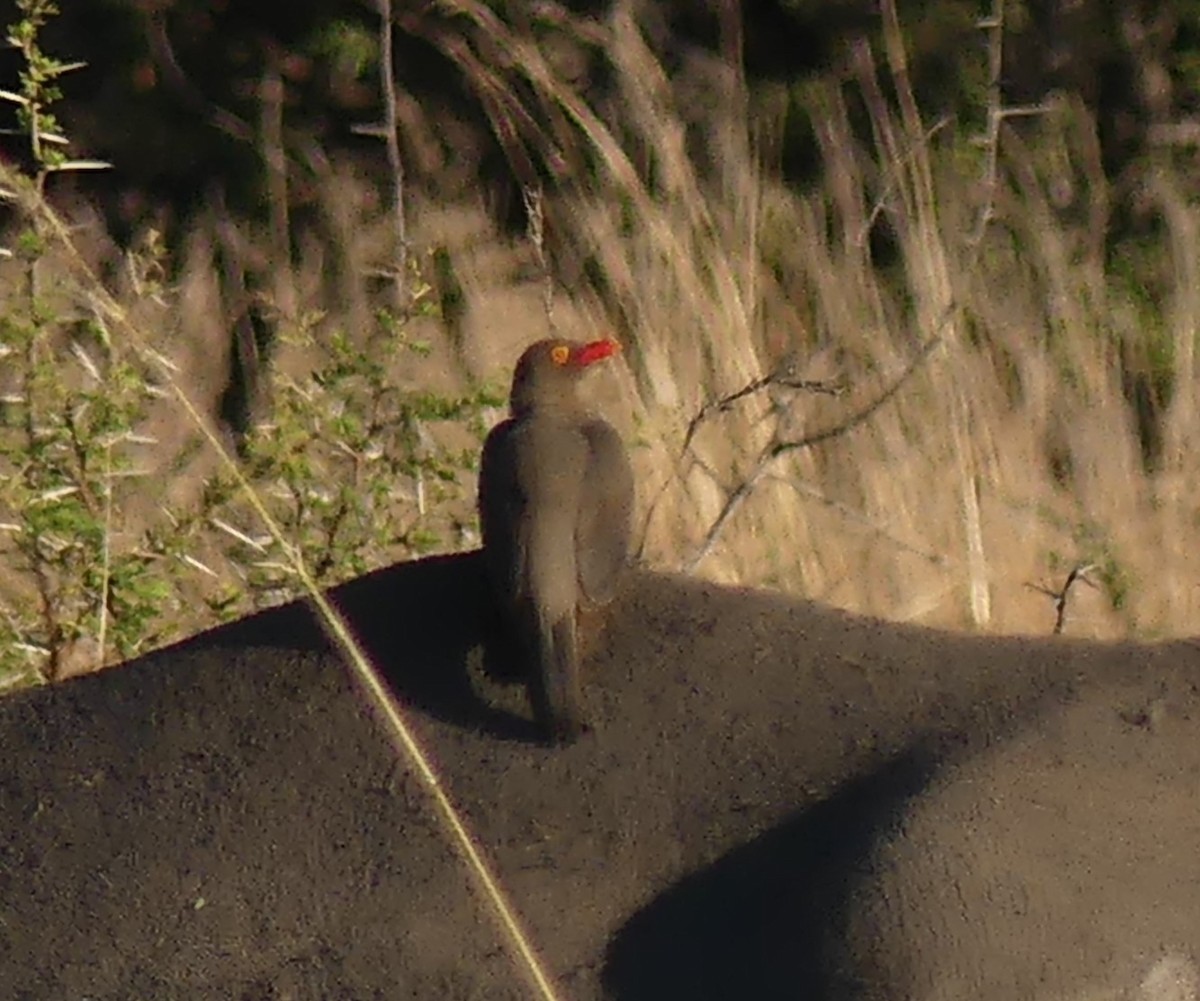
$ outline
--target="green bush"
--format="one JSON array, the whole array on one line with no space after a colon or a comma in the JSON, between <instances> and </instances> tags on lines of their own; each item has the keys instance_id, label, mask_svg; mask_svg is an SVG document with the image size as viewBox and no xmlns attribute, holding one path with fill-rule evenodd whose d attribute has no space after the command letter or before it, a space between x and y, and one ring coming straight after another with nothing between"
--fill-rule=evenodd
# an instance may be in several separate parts
<instances>
[{"instance_id":1,"label":"green bush","mask_svg":"<svg viewBox=\"0 0 1200 1001\"><path fill-rule=\"evenodd\" d=\"M20 20L9 29L9 40L25 57L21 93L0 93L18 106L20 123L30 140L34 176L24 177L3 167L3 195L20 217L8 255L20 265L20 281L8 290L0 334L0 563L7 571L0 586L0 689L61 676L133 656L200 627L303 594L306 578L326 586L394 560L469 540L469 525L457 524L449 502L466 499L459 475L474 468L486 409L502 401L484 388L452 396L399 385L395 378L429 347L410 335L411 325L434 310L430 289L411 255L398 312L381 311L365 337L327 328L318 314L294 324L286 344L309 361L302 375L266 371L268 409L242 440L238 463L227 457L199 488L198 502L178 510L157 501L139 460L154 443L142 431L150 408L172 395L199 422L199 416L186 401L171 366L87 266L42 194L51 173L104 166L69 158L51 108L60 95L54 80L79 66L60 63L40 51L40 31L57 10L48 0L19 0ZM135 299L179 308L165 277L170 272L161 243L152 237L127 262ZM458 446L443 445L438 428L451 424Z\"/></svg>"}]
</instances>

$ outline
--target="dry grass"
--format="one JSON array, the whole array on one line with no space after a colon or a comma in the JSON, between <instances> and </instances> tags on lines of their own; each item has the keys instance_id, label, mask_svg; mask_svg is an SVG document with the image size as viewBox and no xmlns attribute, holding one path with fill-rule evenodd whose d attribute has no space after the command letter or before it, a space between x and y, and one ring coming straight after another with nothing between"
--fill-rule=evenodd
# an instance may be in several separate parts
<instances>
[{"instance_id":1,"label":"dry grass","mask_svg":"<svg viewBox=\"0 0 1200 1001\"><path fill-rule=\"evenodd\" d=\"M1197 214L1168 170L1156 172L1138 197L1157 208L1166 237L1155 251L1171 294L1151 303L1106 269L1099 235L1112 210L1087 114L1072 105L1002 136L992 222L974 243L984 189L968 138L889 101L899 70L863 47L848 56L843 80L809 87L803 99L823 161L825 181L809 191L788 189L768 169L781 132L782 92L749 92L723 59L692 52L669 77L628 4L601 25L559 14L558 28L536 45L470 3L461 6L481 30L473 52L514 95L519 79L544 143L523 142L563 184L544 193L550 254L561 278L552 316L559 332L584 338L615 328L629 346L627 367L595 388L604 408L627 432L640 476L643 558L654 567L694 569L721 581L774 586L879 617L1005 632L1050 632L1053 603L1029 583L1060 585L1073 565L1094 562L1096 588L1073 589L1066 632L1103 637L1180 635L1193 631L1200 604L1195 574L1197 470L1186 454L1199 429L1195 401ZM548 332L535 251L523 241L498 237L481 206L418 204L409 223L414 246L439 248L464 298L453 332L429 324L434 355L396 378L453 388L469 374L502 380L519 346ZM361 275L388 253L393 234L365 185L331 172L320 192L324 232L280 281L304 311L323 310L327 326L360 329L373 304ZM214 402L229 311L213 280L212 245L230 234L217 211L189 241L176 307L153 322L200 396ZM1117 345L1153 335L1170 341L1178 389L1163 419L1164 457L1153 474L1144 472L1132 411L1122 391ZM704 421L685 451L688 425L705 404L777 369L786 360L798 378L840 381L847 390L837 397L773 388ZM159 414L160 449L153 461L177 504L209 466L168 414ZM565 51L602 60L611 69L611 94L596 107L584 102ZM896 393L852 430L763 461L764 447L840 427L911 371ZM887 230L893 251L885 267L872 254L871 235ZM752 478L717 536L705 542L731 495ZM283 348L275 364L301 372L306 361ZM271 234L242 234L253 245L269 249ZM469 516L471 486L454 502Z\"/></svg>"},{"instance_id":2,"label":"dry grass","mask_svg":"<svg viewBox=\"0 0 1200 1001\"><path fill-rule=\"evenodd\" d=\"M1066 631L1098 636L1183 634L1195 628L1196 472L1184 457L1198 430L1193 399L1197 305L1189 268L1197 255L1196 217L1169 171L1156 172L1140 197L1156 207L1168 238L1155 251L1172 286L1168 302L1131 302L1129 281L1106 273L1100 236L1112 210L1087 113L1067 103L1018 132L1005 128L994 187L982 184L968 137L923 121L906 95L897 36L878 61L864 46L849 56L844 82L813 86L806 99L826 170L820 189L799 194L772 179L761 158L771 144L770 93L750 96L726 63L696 54L669 80L626 4L607 23L576 32L613 70L613 96L603 115L587 106L540 52L488 21L489 43L506 53L545 106L560 108L571 125L548 125L557 150L584 143L591 179L553 201L549 212L563 259L587 263L600 295L570 290L584 331L615 321L634 348L623 401L634 409L642 499L648 510L643 552L654 566L688 566L731 493L753 475L755 484L697 570L720 580L773 585L883 617L1010 632L1048 632L1055 621L1052 602L1028 584L1060 585L1073 565L1094 562L1096 587L1073 590ZM1143 344L1165 334L1171 340L1178 391L1163 418L1164 455L1155 473L1146 474L1118 363L1119 343ZM682 456L688 422L705 403L768 373L790 356L803 377L845 380L845 397L757 398L706 423ZM857 429L760 464L763 445L836 427L890 386L934 336L942 342L894 397ZM868 233L883 226L891 232L896 259L884 270L871 258ZM493 324L478 339L518 340L535 321L533 309L510 337ZM974 241L984 193L996 201L981 242ZM489 316L486 289L476 286L472 309ZM869 119L874 142L860 141L854 116ZM899 92L899 111L883 95Z\"/></svg>"}]
</instances>

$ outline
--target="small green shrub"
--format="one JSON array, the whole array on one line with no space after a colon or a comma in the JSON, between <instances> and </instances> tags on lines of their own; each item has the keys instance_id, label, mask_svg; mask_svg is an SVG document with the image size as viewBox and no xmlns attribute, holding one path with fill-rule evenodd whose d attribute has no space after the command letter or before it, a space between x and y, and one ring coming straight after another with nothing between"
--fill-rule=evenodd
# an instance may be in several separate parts
<instances>
[{"instance_id":1,"label":"small green shrub","mask_svg":"<svg viewBox=\"0 0 1200 1001\"><path fill-rule=\"evenodd\" d=\"M239 467L223 465L201 485L196 503L180 509L146 502L152 494L137 459L153 442L139 432L154 401L170 394L175 376L124 312L114 313L112 298L81 259L44 199L45 180L56 171L103 166L68 158L51 108L59 93L54 80L74 68L42 53L39 32L57 11L49 0L18 0L20 18L8 35L25 59L21 93L0 96L17 104L35 164L32 178L2 167L2 196L16 207L21 220L9 252L21 267L21 281L8 291L0 326L0 565L8 571L0 582L0 690L55 678L136 654L206 625L303 594L300 565L311 579L324 586L435 547L455 548L470 537L463 473L473 469L484 429L483 413L502 399L484 388L452 396L396 382L429 347L409 334L412 325L435 308L415 255L408 255L402 301L394 312L381 311L364 338L326 328L320 315L307 316L288 336L287 348L309 362L301 375L267 368L269 409L241 443ZM163 243L152 235L126 263L134 297L176 307ZM282 534L278 539L262 522L263 510Z\"/></svg>"}]
</instances>

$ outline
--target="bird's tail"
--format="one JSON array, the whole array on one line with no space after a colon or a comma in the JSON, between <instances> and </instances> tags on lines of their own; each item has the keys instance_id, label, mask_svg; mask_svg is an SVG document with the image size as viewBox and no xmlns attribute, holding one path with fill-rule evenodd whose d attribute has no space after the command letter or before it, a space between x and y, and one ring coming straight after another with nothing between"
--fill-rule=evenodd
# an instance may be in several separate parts
<instances>
[{"instance_id":1,"label":"bird's tail","mask_svg":"<svg viewBox=\"0 0 1200 1001\"><path fill-rule=\"evenodd\" d=\"M575 618L572 611L553 619L538 616L536 670L530 680L531 697L535 716L553 742L568 743L576 739L584 729L579 671L579 660Z\"/></svg>"}]
</instances>

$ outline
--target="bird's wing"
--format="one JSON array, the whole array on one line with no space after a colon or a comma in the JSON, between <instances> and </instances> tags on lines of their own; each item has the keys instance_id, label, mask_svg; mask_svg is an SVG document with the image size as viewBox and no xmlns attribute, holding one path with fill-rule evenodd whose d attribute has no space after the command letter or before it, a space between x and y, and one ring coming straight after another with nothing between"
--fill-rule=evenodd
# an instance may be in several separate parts
<instances>
[{"instance_id":1,"label":"bird's wing","mask_svg":"<svg viewBox=\"0 0 1200 1001\"><path fill-rule=\"evenodd\" d=\"M487 567L494 589L511 601L519 593L525 547L520 535L521 521L524 500L518 479L519 463L517 453L516 424L511 418L494 427L487 437L482 454L478 490L478 507Z\"/></svg>"},{"instance_id":2,"label":"bird's wing","mask_svg":"<svg viewBox=\"0 0 1200 1001\"><path fill-rule=\"evenodd\" d=\"M573 424L532 419L510 420L494 429L485 443L480 470L479 505L487 569L524 669L528 674L535 711L555 740L572 740L582 729L575 616L578 593L573 532L575 528L587 452L586 439Z\"/></svg>"},{"instance_id":3,"label":"bird's wing","mask_svg":"<svg viewBox=\"0 0 1200 1001\"><path fill-rule=\"evenodd\" d=\"M601 419L591 419L582 428L588 447L587 463L580 495L575 537L578 579L581 593L591 604L604 604L613 599L620 575L628 562L634 501L634 479L628 456L620 437L613 427Z\"/></svg>"},{"instance_id":4,"label":"bird's wing","mask_svg":"<svg viewBox=\"0 0 1200 1001\"><path fill-rule=\"evenodd\" d=\"M578 427L555 420L515 419L496 427L485 444L480 473L479 508L489 569L494 585L508 600L533 602L539 613L555 620L575 607L577 584L574 536L590 449L587 440Z\"/></svg>"}]
</instances>

